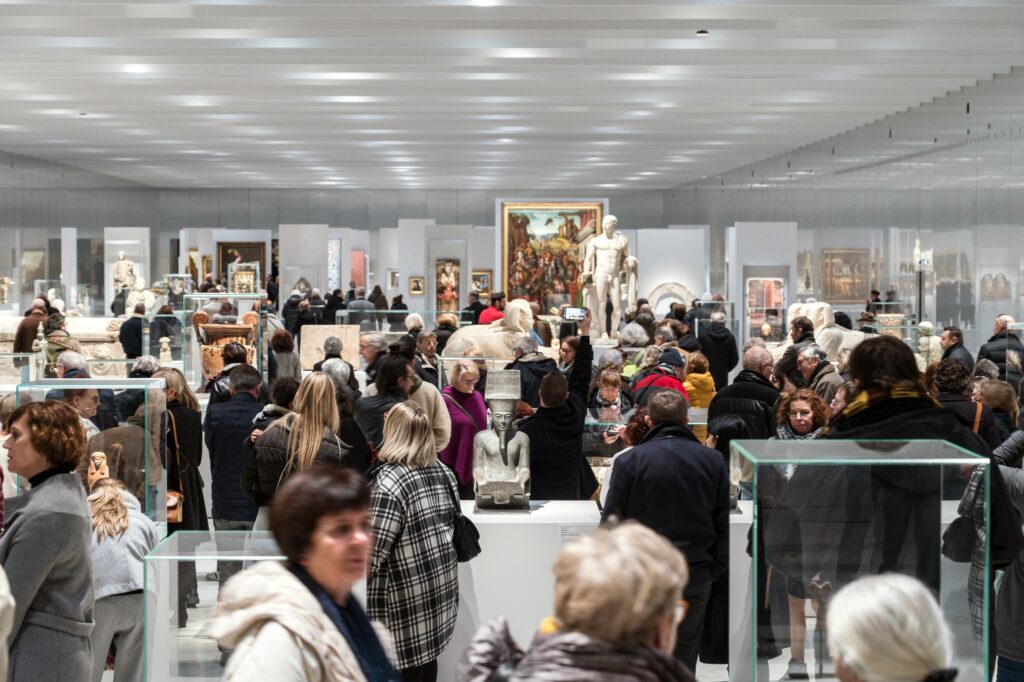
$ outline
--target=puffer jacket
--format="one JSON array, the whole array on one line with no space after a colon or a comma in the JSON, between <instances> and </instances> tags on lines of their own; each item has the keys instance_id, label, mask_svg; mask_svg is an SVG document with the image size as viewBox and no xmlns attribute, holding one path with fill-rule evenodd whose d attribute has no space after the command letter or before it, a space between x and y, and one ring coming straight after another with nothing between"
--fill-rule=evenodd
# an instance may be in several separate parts
<instances>
[{"instance_id":1,"label":"puffer jacket","mask_svg":"<svg viewBox=\"0 0 1024 682\"><path fill-rule=\"evenodd\" d=\"M694 676L679 660L653 647L617 645L576 632L561 632L536 637L528 651L524 653L510 635L506 619L500 618L481 627L460 660L456 679L460 682L574 682L581 680L592 682L695 682Z\"/></svg>"},{"instance_id":2,"label":"puffer jacket","mask_svg":"<svg viewBox=\"0 0 1024 682\"><path fill-rule=\"evenodd\" d=\"M690 374L686 375L683 384L685 391L688 396L690 407L695 408L708 408L716 393L716 383L710 372L706 372L701 374Z\"/></svg>"},{"instance_id":3,"label":"puffer jacket","mask_svg":"<svg viewBox=\"0 0 1024 682\"><path fill-rule=\"evenodd\" d=\"M241 478L242 490L259 505L264 506L271 502L280 484L296 470L295 463L289 468L288 463L290 455L289 442L297 415L285 417L274 426L266 430L257 440L252 448L249 460ZM324 464L338 466L350 466L349 459L350 446L342 442L338 436L325 428L314 460L314 464Z\"/></svg>"}]
</instances>

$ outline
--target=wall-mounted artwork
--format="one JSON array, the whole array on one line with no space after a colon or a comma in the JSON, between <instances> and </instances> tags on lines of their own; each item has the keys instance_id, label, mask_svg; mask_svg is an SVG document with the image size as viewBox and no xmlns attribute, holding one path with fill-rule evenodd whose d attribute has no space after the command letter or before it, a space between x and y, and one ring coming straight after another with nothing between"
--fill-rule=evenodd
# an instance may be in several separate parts
<instances>
[{"instance_id":1,"label":"wall-mounted artwork","mask_svg":"<svg viewBox=\"0 0 1024 682\"><path fill-rule=\"evenodd\" d=\"M279 276L280 250L280 239L271 239L271 269L270 274L272 278Z\"/></svg>"},{"instance_id":2,"label":"wall-mounted artwork","mask_svg":"<svg viewBox=\"0 0 1024 682\"><path fill-rule=\"evenodd\" d=\"M200 275L201 267L199 251L197 248L190 248L188 252L188 264L187 271L192 278L194 284L198 286L202 281Z\"/></svg>"},{"instance_id":3,"label":"wall-mounted artwork","mask_svg":"<svg viewBox=\"0 0 1024 682\"><path fill-rule=\"evenodd\" d=\"M350 252L350 273L351 281L354 282L356 287L367 287L366 260L366 252L361 249L352 249Z\"/></svg>"},{"instance_id":4,"label":"wall-mounted artwork","mask_svg":"<svg viewBox=\"0 0 1024 682\"><path fill-rule=\"evenodd\" d=\"M797 258L798 267L797 290L798 296L812 296L814 292L813 283L813 254L812 250L808 249L798 253Z\"/></svg>"},{"instance_id":5,"label":"wall-mounted artwork","mask_svg":"<svg viewBox=\"0 0 1024 682\"><path fill-rule=\"evenodd\" d=\"M782 341L784 334L784 319L786 311L785 288L784 280L780 278L747 278L746 283L746 304L748 324L748 338L760 337L767 342Z\"/></svg>"},{"instance_id":6,"label":"wall-mounted artwork","mask_svg":"<svg viewBox=\"0 0 1024 682\"><path fill-rule=\"evenodd\" d=\"M459 309L461 274L460 261L456 259L437 259L436 264L436 303L438 311L455 311Z\"/></svg>"},{"instance_id":7,"label":"wall-mounted artwork","mask_svg":"<svg viewBox=\"0 0 1024 682\"><path fill-rule=\"evenodd\" d=\"M239 263L258 262L261 273L265 267L266 255L266 242L217 242L217 266L218 277L227 275L228 264L234 262Z\"/></svg>"},{"instance_id":8,"label":"wall-mounted artwork","mask_svg":"<svg viewBox=\"0 0 1024 682\"><path fill-rule=\"evenodd\" d=\"M489 300L492 290L493 270L474 270L471 275L471 283L472 291L478 294L481 300L485 302Z\"/></svg>"},{"instance_id":9,"label":"wall-mounted artwork","mask_svg":"<svg viewBox=\"0 0 1024 682\"><path fill-rule=\"evenodd\" d=\"M842 304L863 303L868 299L870 288L870 251L866 249L822 249L821 294L824 301L834 304L838 303Z\"/></svg>"},{"instance_id":10,"label":"wall-mounted artwork","mask_svg":"<svg viewBox=\"0 0 1024 682\"><path fill-rule=\"evenodd\" d=\"M35 280L45 279L45 251L42 249L23 249L21 259L21 286L23 292L31 292L32 296L40 292L35 291Z\"/></svg>"},{"instance_id":11,"label":"wall-mounted artwork","mask_svg":"<svg viewBox=\"0 0 1024 682\"><path fill-rule=\"evenodd\" d=\"M554 202L550 203L502 203L503 289L509 299L524 298L539 302L544 310L565 305L576 305L580 292L578 280L582 255L578 246L599 232L605 207L599 202Z\"/></svg>"},{"instance_id":12,"label":"wall-mounted artwork","mask_svg":"<svg viewBox=\"0 0 1024 682\"><path fill-rule=\"evenodd\" d=\"M987 273L982 276L980 282L980 301L985 302L1009 301L1012 296L1012 286L1008 277L1005 273L1001 272L995 273Z\"/></svg>"},{"instance_id":13,"label":"wall-mounted artwork","mask_svg":"<svg viewBox=\"0 0 1024 682\"><path fill-rule=\"evenodd\" d=\"M212 276L214 275L213 268L213 260L212 256L208 255L202 255L202 280L204 280L208 275Z\"/></svg>"},{"instance_id":14,"label":"wall-mounted artwork","mask_svg":"<svg viewBox=\"0 0 1024 682\"><path fill-rule=\"evenodd\" d=\"M421 296L425 295L425 277L419 276L411 276L409 279L409 296Z\"/></svg>"}]
</instances>

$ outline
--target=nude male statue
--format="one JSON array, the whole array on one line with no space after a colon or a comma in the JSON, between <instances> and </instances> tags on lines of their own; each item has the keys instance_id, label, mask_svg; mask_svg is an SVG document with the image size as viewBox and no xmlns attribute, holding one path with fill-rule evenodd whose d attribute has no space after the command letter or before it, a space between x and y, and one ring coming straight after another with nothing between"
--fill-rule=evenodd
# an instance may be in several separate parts
<instances>
[{"instance_id":1,"label":"nude male statue","mask_svg":"<svg viewBox=\"0 0 1024 682\"><path fill-rule=\"evenodd\" d=\"M629 274L628 292L631 300L635 300L635 275L637 264L636 259L630 256L628 239L617 231L618 221L614 215L607 215L602 222L602 234L595 237L589 242L584 259L582 279L585 286L592 282L595 297L592 304L587 306L594 316L594 323L599 335L597 343L610 341L605 318L605 302L611 297L612 311L610 320L611 338L616 338L621 315L622 301L621 273L625 271Z\"/></svg>"}]
</instances>

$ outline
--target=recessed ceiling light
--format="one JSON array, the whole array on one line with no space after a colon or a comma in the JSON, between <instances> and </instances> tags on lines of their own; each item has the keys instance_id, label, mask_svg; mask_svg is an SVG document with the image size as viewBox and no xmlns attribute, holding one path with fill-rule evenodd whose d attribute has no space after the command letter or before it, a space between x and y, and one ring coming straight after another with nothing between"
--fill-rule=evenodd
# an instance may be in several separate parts
<instances>
[{"instance_id":1,"label":"recessed ceiling light","mask_svg":"<svg viewBox=\"0 0 1024 682\"><path fill-rule=\"evenodd\" d=\"M710 33L707 29L700 29L696 31L696 35L699 37L707 37L711 34Z\"/></svg>"},{"instance_id":2,"label":"recessed ceiling light","mask_svg":"<svg viewBox=\"0 0 1024 682\"><path fill-rule=\"evenodd\" d=\"M153 68L146 64L134 63L136 64L126 64L121 67L121 72L127 74L139 75L140 74L149 74Z\"/></svg>"},{"instance_id":3,"label":"recessed ceiling light","mask_svg":"<svg viewBox=\"0 0 1024 682\"><path fill-rule=\"evenodd\" d=\"M79 115L81 117L85 117L89 115L88 112L79 112L78 116Z\"/></svg>"}]
</instances>

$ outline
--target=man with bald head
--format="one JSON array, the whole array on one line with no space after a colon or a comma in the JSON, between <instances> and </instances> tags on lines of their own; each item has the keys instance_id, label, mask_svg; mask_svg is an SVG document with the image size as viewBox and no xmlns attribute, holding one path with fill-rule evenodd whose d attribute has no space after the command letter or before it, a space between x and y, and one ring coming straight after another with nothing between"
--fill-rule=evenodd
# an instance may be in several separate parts
<instances>
[{"instance_id":1,"label":"man with bald head","mask_svg":"<svg viewBox=\"0 0 1024 682\"><path fill-rule=\"evenodd\" d=\"M1022 363L1024 363L1024 345L1020 340L1018 331L1009 327L1015 323L1014 318L1006 314L1000 314L995 319L992 338L980 348L977 360L988 359L995 363L999 369L999 378L1006 381L1012 385L1015 391L1019 390L1022 374Z\"/></svg>"},{"instance_id":2,"label":"man with bald head","mask_svg":"<svg viewBox=\"0 0 1024 682\"><path fill-rule=\"evenodd\" d=\"M772 354L765 348L760 346L752 346L743 354L742 369L731 384L718 391L710 404L708 412L708 422L712 421L715 417L728 414L738 415L747 423L750 438L755 439L769 438L775 434L776 424L774 410L780 395L770 381L774 366Z\"/></svg>"}]
</instances>

